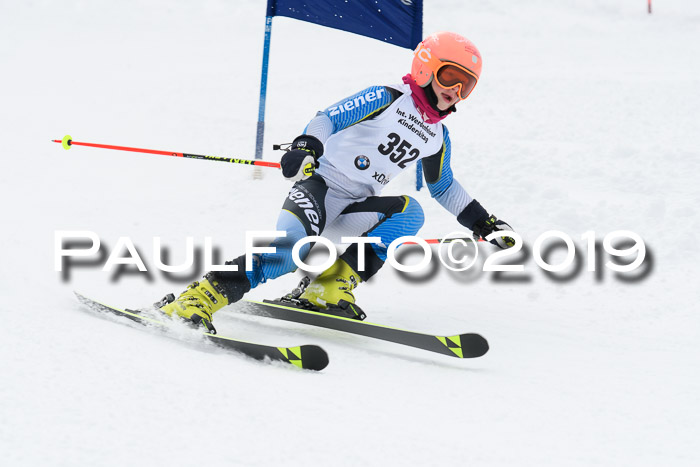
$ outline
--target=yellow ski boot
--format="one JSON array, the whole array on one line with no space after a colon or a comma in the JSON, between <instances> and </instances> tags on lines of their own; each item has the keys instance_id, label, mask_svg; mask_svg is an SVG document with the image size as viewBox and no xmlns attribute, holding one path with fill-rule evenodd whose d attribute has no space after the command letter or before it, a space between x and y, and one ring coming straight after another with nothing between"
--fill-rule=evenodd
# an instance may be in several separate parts
<instances>
[{"instance_id":1,"label":"yellow ski boot","mask_svg":"<svg viewBox=\"0 0 700 467\"><path fill-rule=\"evenodd\" d=\"M212 323L213 313L230 303L218 281L209 272L201 281L190 284L184 292L176 299L170 294L157 304L162 312L170 316L176 315L191 321L195 324L201 324L205 326L209 332L216 333Z\"/></svg>"},{"instance_id":2,"label":"yellow ski boot","mask_svg":"<svg viewBox=\"0 0 700 467\"><path fill-rule=\"evenodd\" d=\"M319 309L316 311L354 319L363 320L366 316L360 307L355 304L355 298L352 292L361 281L359 276L346 262L339 258L333 265L308 284L298 298L302 302L306 302ZM306 284L302 281L301 287Z\"/></svg>"}]
</instances>

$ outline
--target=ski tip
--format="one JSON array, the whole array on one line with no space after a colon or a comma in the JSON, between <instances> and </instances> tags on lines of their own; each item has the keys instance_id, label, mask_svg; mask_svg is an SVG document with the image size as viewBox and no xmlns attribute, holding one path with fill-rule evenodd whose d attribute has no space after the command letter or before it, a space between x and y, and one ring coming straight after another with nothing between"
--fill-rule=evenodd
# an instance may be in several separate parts
<instances>
[{"instance_id":1,"label":"ski tip","mask_svg":"<svg viewBox=\"0 0 700 467\"><path fill-rule=\"evenodd\" d=\"M61 141L63 149L69 150L72 144L72 137L69 135L65 135Z\"/></svg>"},{"instance_id":2,"label":"ski tip","mask_svg":"<svg viewBox=\"0 0 700 467\"><path fill-rule=\"evenodd\" d=\"M92 309L98 308L105 305L97 301L86 296L79 292L74 290L73 292L77 299L79 303L88 307Z\"/></svg>"},{"instance_id":3,"label":"ski tip","mask_svg":"<svg viewBox=\"0 0 700 467\"><path fill-rule=\"evenodd\" d=\"M74 290L73 293L80 302L84 302L89 299L79 292Z\"/></svg>"}]
</instances>

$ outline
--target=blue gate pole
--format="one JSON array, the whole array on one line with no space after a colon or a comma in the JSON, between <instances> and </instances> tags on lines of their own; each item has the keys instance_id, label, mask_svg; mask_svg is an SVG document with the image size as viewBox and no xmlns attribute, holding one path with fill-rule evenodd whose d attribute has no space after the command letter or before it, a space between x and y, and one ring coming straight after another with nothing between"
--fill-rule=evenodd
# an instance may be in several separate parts
<instances>
[{"instance_id":1,"label":"blue gate pole","mask_svg":"<svg viewBox=\"0 0 700 467\"><path fill-rule=\"evenodd\" d=\"M271 36L272 16L266 16L264 43L262 67L260 90L259 111L257 126L255 158L258 159L262 159L263 144L264 136L264 127L265 111L267 84L270 41Z\"/></svg>"}]
</instances>

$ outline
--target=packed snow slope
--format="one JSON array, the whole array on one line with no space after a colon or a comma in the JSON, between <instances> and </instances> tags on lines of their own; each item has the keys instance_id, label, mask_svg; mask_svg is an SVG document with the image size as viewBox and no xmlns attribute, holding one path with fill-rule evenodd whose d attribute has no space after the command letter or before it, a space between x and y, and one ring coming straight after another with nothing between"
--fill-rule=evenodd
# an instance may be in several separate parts
<instances>
[{"instance_id":1,"label":"packed snow slope","mask_svg":"<svg viewBox=\"0 0 700 467\"><path fill-rule=\"evenodd\" d=\"M246 230L272 230L289 185L276 169L263 169L263 179L254 181L251 167L77 147L67 151L49 140L69 134L82 141L248 158L253 157L265 10L264 1L46 1L0 2L0 78L3 222L0 263L0 455L3 465L300 465L699 465L698 280L700 137L700 6L692 0L657 0L650 16L643 0L425 1L424 31L454 30L474 40L484 57L484 73L474 93L446 123L451 130L454 174L476 199L520 232L529 249L519 257L524 273L451 272L438 262L426 273L405 276L388 267L358 289L357 296L372 322L435 333L479 332L489 339L491 351L481 359L462 361L360 337L240 314L240 303L217 312L215 322L221 334L277 345L320 344L330 353L330 366L319 374L251 360L204 346L185 333L181 339L155 334L92 313L77 304L73 289L120 306L137 307L183 289L191 277L169 278L154 267L152 238L160 235L174 265L185 259L185 238L191 236L199 248L209 235L225 260L242 254ZM319 109L370 85L399 83L409 69L411 50L285 18L273 19L265 159L280 160L270 144L291 141ZM54 234L58 229L95 231L107 256L122 236L131 238L149 268L149 274L103 272L100 264L71 268L67 277L54 270ZM647 258L639 271L618 275L603 265L610 257L602 252L594 272L587 271L585 232L594 231L598 242L615 230L635 231L647 245ZM572 236L581 268L548 276L534 263L534 240L550 229ZM427 211L423 237L440 237L462 227L423 191L416 193L411 172L389 184L384 193L414 195ZM296 285L299 271L251 291L250 298L276 297ZM563 247L549 256L552 265L565 259ZM477 266L494 250L484 244Z\"/></svg>"}]
</instances>

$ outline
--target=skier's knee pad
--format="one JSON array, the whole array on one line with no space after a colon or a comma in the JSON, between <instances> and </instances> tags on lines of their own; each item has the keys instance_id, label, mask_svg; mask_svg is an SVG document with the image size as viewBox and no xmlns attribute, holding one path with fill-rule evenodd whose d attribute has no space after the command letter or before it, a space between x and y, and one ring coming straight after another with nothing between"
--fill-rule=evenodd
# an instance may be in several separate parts
<instances>
[{"instance_id":1,"label":"skier's knee pad","mask_svg":"<svg viewBox=\"0 0 700 467\"><path fill-rule=\"evenodd\" d=\"M386 217L367 233L368 237L381 237L381 244L366 244L362 246L365 258L365 270L358 270L358 244L351 245L340 257L355 270L364 282L381 269L387 256L387 246L399 237L416 235L424 223L424 212L418 201L409 196L405 195L392 198L383 213Z\"/></svg>"},{"instance_id":2,"label":"skier's knee pad","mask_svg":"<svg viewBox=\"0 0 700 467\"><path fill-rule=\"evenodd\" d=\"M415 235L420 229L425 221L424 212L419 202L415 199L406 195L393 198L394 202L391 205L389 209L384 212L385 218L368 232L368 236L375 236L380 235L384 243L390 242L399 237Z\"/></svg>"}]
</instances>

